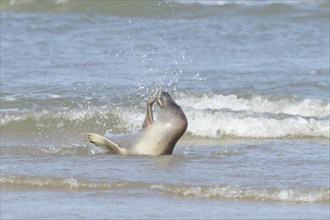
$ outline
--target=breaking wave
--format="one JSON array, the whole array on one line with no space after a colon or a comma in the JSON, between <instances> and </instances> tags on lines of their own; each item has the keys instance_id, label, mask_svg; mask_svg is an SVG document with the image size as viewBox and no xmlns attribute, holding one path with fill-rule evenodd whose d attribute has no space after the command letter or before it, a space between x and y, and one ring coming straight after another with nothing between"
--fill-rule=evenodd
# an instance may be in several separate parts
<instances>
[{"instance_id":1,"label":"breaking wave","mask_svg":"<svg viewBox=\"0 0 330 220\"><path fill-rule=\"evenodd\" d=\"M240 97L236 95L224 95L216 94L206 95L182 93L178 92L173 96L183 109L188 119L188 133L193 137L220 138L227 136L234 138L306 138L310 137L329 138L330 122L330 105L327 101L315 99L300 99L292 97L274 97L260 96ZM1 113L0 127L5 131L9 131L12 129L19 129L31 131L46 132L52 132L62 130L69 133L73 130L77 131L86 132L94 130L107 131L108 129L112 133L125 133L138 131L141 127L145 114L144 105L132 107L129 103L121 106L95 106L84 109L50 110L46 110L31 112L24 112L10 111Z\"/></svg>"},{"instance_id":2,"label":"breaking wave","mask_svg":"<svg viewBox=\"0 0 330 220\"><path fill-rule=\"evenodd\" d=\"M94 190L121 190L129 188L132 189L140 189L155 190L170 195L182 197L210 198L215 199L253 200L258 201L292 202L301 203L329 203L330 195L330 191L329 187L311 188L293 187L285 189L275 188L263 188L244 186L222 185L200 185L196 186L190 185L179 185L168 183L154 183L130 181L117 181L113 182L109 181L103 181L75 178L71 178L43 176L14 175L6 174L1 176L0 182L3 189L25 189L36 190L40 189L57 190L69 190L73 191Z\"/></svg>"},{"instance_id":3,"label":"breaking wave","mask_svg":"<svg viewBox=\"0 0 330 220\"><path fill-rule=\"evenodd\" d=\"M199 97L183 95L178 101L183 107L187 109L186 113L189 120L189 130L193 135L207 137L217 138L225 136L256 138L270 138L293 137L297 138L304 137L320 137L329 138L329 114L330 106L328 102L315 99L299 99L291 97L268 97L262 96L240 97L236 95L204 95Z\"/></svg>"},{"instance_id":4,"label":"breaking wave","mask_svg":"<svg viewBox=\"0 0 330 220\"><path fill-rule=\"evenodd\" d=\"M282 189L276 188L265 188L247 187L227 185L198 186L183 186L169 185L163 184L161 185L153 185L152 188L156 188L161 190L167 193L179 196L187 197L210 198L232 199L245 200L267 201L290 202L329 202L329 198L330 189L325 187L317 189L295 188Z\"/></svg>"}]
</instances>

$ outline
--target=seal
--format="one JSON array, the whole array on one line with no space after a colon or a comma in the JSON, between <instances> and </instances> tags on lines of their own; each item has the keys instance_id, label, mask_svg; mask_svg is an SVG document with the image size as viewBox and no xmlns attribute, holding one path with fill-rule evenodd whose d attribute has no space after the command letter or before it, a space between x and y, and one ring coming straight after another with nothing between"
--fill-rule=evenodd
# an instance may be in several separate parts
<instances>
[{"instance_id":1,"label":"seal","mask_svg":"<svg viewBox=\"0 0 330 220\"><path fill-rule=\"evenodd\" d=\"M88 133L86 136L86 140L114 154L129 155L148 155L155 156L172 154L175 145L185 132L187 128L188 124L187 118L179 105L173 99L168 92L162 92L158 99L159 91L157 91L147 102L147 109L145 118L140 132L133 134L128 134L116 139L112 138L112 140L104 136L93 133ZM159 107L157 118L158 119L154 120L152 107L156 101Z\"/></svg>"}]
</instances>

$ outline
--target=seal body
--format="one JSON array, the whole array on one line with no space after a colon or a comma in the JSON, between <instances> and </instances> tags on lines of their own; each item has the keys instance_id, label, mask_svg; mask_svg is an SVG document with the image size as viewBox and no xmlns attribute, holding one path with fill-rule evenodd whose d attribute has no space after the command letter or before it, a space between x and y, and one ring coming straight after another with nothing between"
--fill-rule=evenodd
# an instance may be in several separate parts
<instances>
[{"instance_id":1,"label":"seal body","mask_svg":"<svg viewBox=\"0 0 330 220\"><path fill-rule=\"evenodd\" d=\"M126 155L150 155L154 156L172 154L174 148L177 142L186 131L188 124L187 118L181 108L167 92L162 92L158 100L158 95L154 95L147 103L147 113L143 124L143 128L140 132L133 134L128 134L112 140L101 135L90 133L86 135L86 139L98 146L108 150L111 152ZM152 106L156 101L159 107L157 120L153 120Z\"/></svg>"}]
</instances>

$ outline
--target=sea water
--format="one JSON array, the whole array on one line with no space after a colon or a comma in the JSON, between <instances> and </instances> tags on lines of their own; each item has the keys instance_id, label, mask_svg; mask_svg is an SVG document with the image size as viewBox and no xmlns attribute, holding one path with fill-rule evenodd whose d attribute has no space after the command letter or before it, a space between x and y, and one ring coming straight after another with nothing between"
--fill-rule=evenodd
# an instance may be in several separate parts
<instances>
[{"instance_id":1,"label":"sea water","mask_svg":"<svg viewBox=\"0 0 330 220\"><path fill-rule=\"evenodd\" d=\"M255 219L328 219L330 198L329 171L330 104L329 97L329 0L265 1L140 1L1 0L1 134L1 219ZM155 157L111 155L84 140L84 135L89 132L118 135L137 132L141 129L146 110L146 101L157 89L169 91L188 117L188 130L176 146L172 155ZM157 106L154 110L157 118Z\"/></svg>"}]
</instances>

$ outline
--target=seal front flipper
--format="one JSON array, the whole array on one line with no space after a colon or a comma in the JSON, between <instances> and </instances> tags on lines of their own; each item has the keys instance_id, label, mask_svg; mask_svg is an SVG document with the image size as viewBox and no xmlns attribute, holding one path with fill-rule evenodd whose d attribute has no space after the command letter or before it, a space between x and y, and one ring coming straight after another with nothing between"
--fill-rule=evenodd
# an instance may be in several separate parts
<instances>
[{"instance_id":1,"label":"seal front flipper","mask_svg":"<svg viewBox=\"0 0 330 220\"><path fill-rule=\"evenodd\" d=\"M106 150L108 150L112 153L117 154L125 154L125 149L121 148L118 144L111 140L103 136L93 133L88 133L86 136L86 140Z\"/></svg>"},{"instance_id":2,"label":"seal front flipper","mask_svg":"<svg viewBox=\"0 0 330 220\"><path fill-rule=\"evenodd\" d=\"M156 102L159 95L159 90L157 90L154 94L147 102L147 109L146 116L144 122L142 126L142 128L146 128L150 126L154 123L152 107L155 102Z\"/></svg>"}]
</instances>

